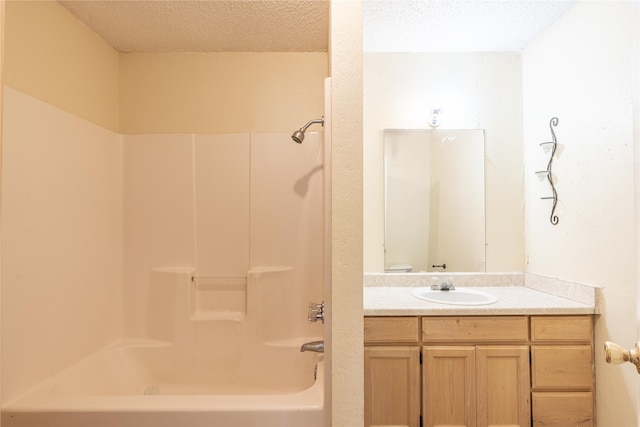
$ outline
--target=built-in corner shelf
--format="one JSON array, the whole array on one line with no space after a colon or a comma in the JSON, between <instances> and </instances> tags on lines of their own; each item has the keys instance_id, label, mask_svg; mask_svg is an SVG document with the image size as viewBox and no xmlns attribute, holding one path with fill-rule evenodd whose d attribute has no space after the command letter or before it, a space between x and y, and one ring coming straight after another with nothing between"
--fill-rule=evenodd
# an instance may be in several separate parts
<instances>
[{"instance_id":1,"label":"built-in corner shelf","mask_svg":"<svg viewBox=\"0 0 640 427\"><path fill-rule=\"evenodd\" d=\"M550 120L549 125L552 137L552 141L540 143L540 146L544 148L549 147L551 148L550 156L546 170L538 171L535 172L538 177L542 179L546 178L550 185L552 192L552 196L544 197L540 198L544 200L552 200L553 202L550 217L550 221L552 225L558 225L559 219L555 212L558 200L558 196L553 179L552 169L552 165L557 146L557 139L553 128L558 125L558 117L554 117Z\"/></svg>"}]
</instances>

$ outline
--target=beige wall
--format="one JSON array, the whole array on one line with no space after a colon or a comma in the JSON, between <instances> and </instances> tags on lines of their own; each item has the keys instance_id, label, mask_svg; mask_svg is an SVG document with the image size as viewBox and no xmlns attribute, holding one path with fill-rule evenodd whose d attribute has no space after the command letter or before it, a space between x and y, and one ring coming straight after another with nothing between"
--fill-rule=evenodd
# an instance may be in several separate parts
<instances>
[{"instance_id":1,"label":"beige wall","mask_svg":"<svg viewBox=\"0 0 640 427\"><path fill-rule=\"evenodd\" d=\"M119 69L118 53L55 1L6 1L6 21L5 84L113 131L117 131L119 126L119 96L118 89Z\"/></svg>"},{"instance_id":2,"label":"beige wall","mask_svg":"<svg viewBox=\"0 0 640 427\"><path fill-rule=\"evenodd\" d=\"M331 1L331 38L332 142L332 284L329 306L331 344L332 392L332 427L357 427L363 425L364 410L363 363L363 321L362 230L363 213L362 196L362 1Z\"/></svg>"},{"instance_id":3,"label":"beige wall","mask_svg":"<svg viewBox=\"0 0 640 427\"><path fill-rule=\"evenodd\" d=\"M597 421L600 426L637 426L637 374L631 365L606 365L601 349L605 340L615 341L628 348L637 340L636 272L639 257L635 250L634 189L634 147L638 142L634 137L634 119L638 114L637 72L638 68L638 2L580 2L525 50L523 57L523 75L526 224L528 272L603 286L602 316L597 317L595 331L596 349ZM544 169L549 156L538 144L551 138L548 122L554 115L560 120L556 129L559 146L553 165L559 199L557 213L560 222L555 226L550 224L551 201L538 198L550 195L549 185L535 176L535 170Z\"/></svg>"},{"instance_id":4,"label":"beige wall","mask_svg":"<svg viewBox=\"0 0 640 427\"><path fill-rule=\"evenodd\" d=\"M328 74L328 53L179 53L157 54L120 54L55 1L6 1L6 74L4 83L108 129L130 134L153 133L216 133L246 131L293 131L311 119L323 115L323 80Z\"/></svg>"},{"instance_id":5,"label":"beige wall","mask_svg":"<svg viewBox=\"0 0 640 427\"><path fill-rule=\"evenodd\" d=\"M3 94L4 76L3 72L4 64L4 44L5 22L5 3L3 0L0 4L0 185L1 183L1 178L2 164L1 160L2 146L2 115L3 105L2 98ZM2 359L0 354L0 385L2 382ZM0 296L1 294L2 287L1 274L1 262L0 264ZM0 319L2 318L2 301L0 297ZM2 402L3 395L2 397L1 385L0 388L0 402ZM0 333L0 349L2 342L2 334ZM1 251L2 243L0 239L0 257L1 255ZM2 330L2 323L0 320L0 331ZM0 192L0 207L2 196Z\"/></svg>"},{"instance_id":6,"label":"beige wall","mask_svg":"<svg viewBox=\"0 0 640 427\"><path fill-rule=\"evenodd\" d=\"M322 117L324 101L323 92L323 80L328 74L327 53L161 53L157 54L121 54L120 61L121 84L120 89L120 129L122 133L133 134L156 133L223 133L247 131L261 132L292 131L304 125L309 119Z\"/></svg>"},{"instance_id":7,"label":"beige wall","mask_svg":"<svg viewBox=\"0 0 640 427\"><path fill-rule=\"evenodd\" d=\"M364 53L364 183L364 240L364 272L383 272L384 265L383 128L403 128L426 129L430 108L443 107L441 129L485 129L486 272L522 271L524 267L523 183L522 176L521 56L513 53Z\"/></svg>"}]
</instances>

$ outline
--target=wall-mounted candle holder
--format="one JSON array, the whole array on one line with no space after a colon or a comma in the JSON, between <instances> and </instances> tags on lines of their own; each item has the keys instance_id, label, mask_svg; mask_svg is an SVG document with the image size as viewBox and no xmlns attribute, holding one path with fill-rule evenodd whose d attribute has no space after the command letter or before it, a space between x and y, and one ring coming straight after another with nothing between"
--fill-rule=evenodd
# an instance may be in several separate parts
<instances>
[{"instance_id":1,"label":"wall-mounted candle holder","mask_svg":"<svg viewBox=\"0 0 640 427\"><path fill-rule=\"evenodd\" d=\"M545 176L551 187L552 192L552 196L546 197L541 197L541 199L545 199L553 201L550 217L550 221L552 225L558 225L559 219L555 212L558 200L558 195L554 184L552 172L552 165L557 146L557 139L553 128L558 125L558 117L554 117L550 120L549 125L552 137L552 141L548 142L544 142L539 145L542 147L550 146L551 148L550 156L546 170L538 171L535 173L539 176Z\"/></svg>"}]
</instances>

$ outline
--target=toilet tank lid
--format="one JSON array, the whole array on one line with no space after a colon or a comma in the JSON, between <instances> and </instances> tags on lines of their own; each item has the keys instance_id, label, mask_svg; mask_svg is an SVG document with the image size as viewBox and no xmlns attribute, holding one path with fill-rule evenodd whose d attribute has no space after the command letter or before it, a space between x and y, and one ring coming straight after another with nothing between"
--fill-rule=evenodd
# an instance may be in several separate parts
<instances>
[{"instance_id":1,"label":"toilet tank lid","mask_svg":"<svg viewBox=\"0 0 640 427\"><path fill-rule=\"evenodd\" d=\"M395 264L391 265L384 270L389 271L405 271L407 272L412 271L412 267L413 268L411 264Z\"/></svg>"}]
</instances>

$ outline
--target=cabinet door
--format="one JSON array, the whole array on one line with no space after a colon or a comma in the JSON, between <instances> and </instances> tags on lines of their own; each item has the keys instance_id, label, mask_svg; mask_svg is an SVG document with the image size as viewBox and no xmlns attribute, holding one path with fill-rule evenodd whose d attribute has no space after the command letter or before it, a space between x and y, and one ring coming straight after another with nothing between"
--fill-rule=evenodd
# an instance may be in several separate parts
<instances>
[{"instance_id":1,"label":"cabinet door","mask_svg":"<svg viewBox=\"0 0 640 427\"><path fill-rule=\"evenodd\" d=\"M471 346L424 346L423 351L423 414L426 427L444 426L451 427L476 427L475 375L476 369L475 348Z\"/></svg>"},{"instance_id":2,"label":"cabinet door","mask_svg":"<svg viewBox=\"0 0 640 427\"><path fill-rule=\"evenodd\" d=\"M364 404L365 414L365 427L380 427L384 426L405 427L420 427L420 374L419 347L365 347L364 376L365 400Z\"/></svg>"},{"instance_id":3,"label":"cabinet door","mask_svg":"<svg viewBox=\"0 0 640 427\"><path fill-rule=\"evenodd\" d=\"M477 346L476 351L477 410L478 414L478 427L495 426L512 426L528 427L530 423L530 387L529 364L529 346Z\"/></svg>"}]
</instances>

